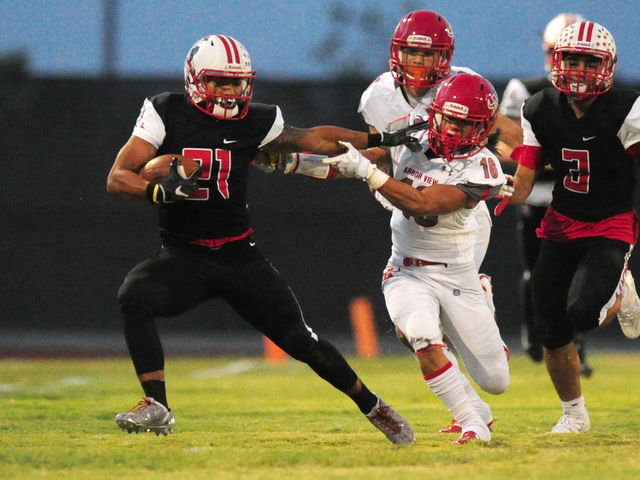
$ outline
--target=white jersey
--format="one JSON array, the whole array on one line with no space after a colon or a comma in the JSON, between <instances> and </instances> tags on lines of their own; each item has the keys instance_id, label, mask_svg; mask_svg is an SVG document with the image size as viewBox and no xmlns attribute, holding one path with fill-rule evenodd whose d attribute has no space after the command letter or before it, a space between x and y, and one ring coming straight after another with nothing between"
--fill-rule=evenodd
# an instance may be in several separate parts
<instances>
[{"instance_id":1,"label":"white jersey","mask_svg":"<svg viewBox=\"0 0 640 480\"><path fill-rule=\"evenodd\" d=\"M415 122L427 119L430 106L438 92L441 84L429 89L425 95L419 100L405 95L402 88L395 80L390 72L385 72L372 82L362 95L358 111L363 117L367 124L373 126L380 132L393 131L406 127L410 124L410 117ZM477 268L479 269L484 259L488 247L492 225L491 216L485 202L480 202L475 209L476 219L479 225L474 254ZM476 74L473 70L463 67L451 66L451 75L462 73Z\"/></svg>"},{"instance_id":2,"label":"white jersey","mask_svg":"<svg viewBox=\"0 0 640 480\"><path fill-rule=\"evenodd\" d=\"M392 263L402 263L404 258L409 258L451 264L475 261L473 251L476 240L476 231L478 227L475 217L475 209L464 208L452 213L430 217L417 218L409 217L396 207L393 212L390 224L392 231ZM479 200L484 200L495 197L506 180L497 157L486 148L468 158L449 161L443 158L428 158L424 150L419 153L410 152L406 147L400 147L393 156L394 179L410 184L416 189L427 188L436 184L456 185L467 194ZM422 145L428 145L428 132L422 131L419 136ZM432 150L426 151L433 155Z\"/></svg>"},{"instance_id":3,"label":"white jersey","mask_svg":"<svg viewBox=\"0 0 640 480\"><path fill-rule=\"evenodd\" d=\"M366 123L374 127L380 132L385 132L399 129L407 125L396 123L408 117L412 112L426 120L430 106L439 89L441 84L432 88L419 100L405 96L401 87L395 80L390 72L385 72L375 79L362 94L358 111L363 117ZM451 67L451 75L464 72L474 74L472 70L462 67Z\"/></svg>"}]
</instances>

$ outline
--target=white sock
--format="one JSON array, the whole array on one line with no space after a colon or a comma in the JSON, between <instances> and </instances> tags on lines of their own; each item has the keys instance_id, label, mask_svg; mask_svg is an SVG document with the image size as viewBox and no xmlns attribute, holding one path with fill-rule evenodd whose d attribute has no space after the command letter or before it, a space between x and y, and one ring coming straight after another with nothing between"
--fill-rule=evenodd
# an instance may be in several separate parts
<instances>
[{"instance_id":1,"label":"white sock","mask_svg":"<svg viewBox=\"0 0 640 480\"><path fill-rule=\"evenodd\" d=\"M569 401L561 401L562 406L563 410L563 414L574 417L588 416L585 400L583 395L573 400Z\"/></svg>"},{"instance_id":2,"label":"white sock","mask_svg":"<svg viewBox=\"0 0 640 480\"><path fill-rule=\"evenodd\" d=\"M473 424L483 424L481 417L468 397L461 380L460 372L454 367L452 363L449 364L432 376L425 377L426 382L431 389L449 409L463 429Z\"/></svg>"},{"instance_id":3,"label":"white sock","mask_svg":"<svg viewBox=\"0 0 640 480\"><path fill-rule=\"evenodd\" d=\"M478 413L480 413L483 421L487 424L492 421L492 418L490 406L485 402L484 402L475 390L466 376L462 372L459 366L459 364L455 355L449 348L442 348L443 352L447 358L453 365L453 366L458 373L463 386L469 400Z\"/></svg>"}]
</instances>

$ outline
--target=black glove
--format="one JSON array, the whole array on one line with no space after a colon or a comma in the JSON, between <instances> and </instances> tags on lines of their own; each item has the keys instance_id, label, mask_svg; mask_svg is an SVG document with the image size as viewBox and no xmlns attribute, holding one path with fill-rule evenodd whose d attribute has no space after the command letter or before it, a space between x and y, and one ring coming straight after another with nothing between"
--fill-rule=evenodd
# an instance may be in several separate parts
<instances>
[{"instance_id":1,"label":"black glove","mask_svg":"<svg viewBox=\"0 0 640 480\"><path fill-rule=\"evenodd\" d=\"M171 163L168 176L166 180L159 184L153 183L149 183L146 192L148 198L153 204L166 203L172 203L176 201L180 201L186 198L197 189L197 181L202 171L200 166L187 178L182 177L178 171L178 167L180 164L180 160L174 157Z\"/></svg>"},{"instance_id":2,"label":"black glove","mask_svg":"<svg viewBox=\"0 0 640 480\"><path fill-rule=\"evenodd\" d=\"M406 145L408 149L414 152L419 152L422 148L417 139L409 135L410 133L421 130L427 129L429 125L427 121L423 121L390 133L385 132L369 135L369 139L368 148L377 146L388 147Z\"/></svg>"}]
</instances>

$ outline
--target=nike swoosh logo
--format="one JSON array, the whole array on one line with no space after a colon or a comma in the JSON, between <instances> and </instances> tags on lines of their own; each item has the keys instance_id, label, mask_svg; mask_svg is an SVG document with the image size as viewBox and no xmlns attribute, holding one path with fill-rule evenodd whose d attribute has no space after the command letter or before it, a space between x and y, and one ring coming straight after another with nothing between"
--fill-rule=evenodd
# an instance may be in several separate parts
<instances>
[{"instance_id":1,"label":"nike swoosh logo","mask_svg":"<svg viewBox=\"0 0 640 480\"><path fill-rule=\"evenodd\" d=\"M586 142L587 141L589 141L596 138L596 136L591 136L593 137L582 137L582 140Z\"/></svg>"},{"instance_id":2,"label":"nike swoosh logo","mask_svg":"<svg viewBox=\"0 0 640 480\"><path fill-rule=\"evenodd\" d=\"M238 141L236 140L231 140L223 139L223 143L226 144L236 143Z\"/></svg>"},{"instance_id":3,"label":"nike swoosh logo","mask_svg":"<svg viewBox=\"0 0 640 480\"><path fill-rule=\"evenodd\" d=\"M252 248L254 246L256 245L255 241L250 241L249 244Z\"/></svg>"}]
</instances>

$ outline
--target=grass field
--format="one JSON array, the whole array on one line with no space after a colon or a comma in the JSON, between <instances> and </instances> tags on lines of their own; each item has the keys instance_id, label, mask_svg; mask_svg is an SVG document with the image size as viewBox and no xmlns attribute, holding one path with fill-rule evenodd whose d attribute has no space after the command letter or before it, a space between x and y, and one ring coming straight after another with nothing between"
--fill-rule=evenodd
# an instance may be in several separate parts
<instances>
[{"instance_id":1,"label":"grass field","mask_svg":"<svg viewBox=\"0 0 640 480\"><path fill-rule=\"evenodd\" d=\"M458 447L451 444L452 436L433 433L448 423L450 415L422 381L416 364L410 356L395 356L372 359L349 358L367 384L401 412L412 424L419 442L409 446L395 446L365 420L351 401L317 378L307 367L294 361L276 367L256 358L168 359L167 370L170 402L177 419L175 434L166 437L149 434L128 434L116 429L114 414L131 408L142 396L128 359L79 360L75 359L0 360L0 479L221 479L394 479L547 479L640 479L640 405L640 355L592 353L590 361L596 370L593 378L582 382L592 421L591 432L580 435L546 435L562 413L544 368L516 354L512 359L512 384L505 394L495 397L482 394L492 405L495 421L493 440L489 446L475 444Z\"/></svg>"}]
</instances>

